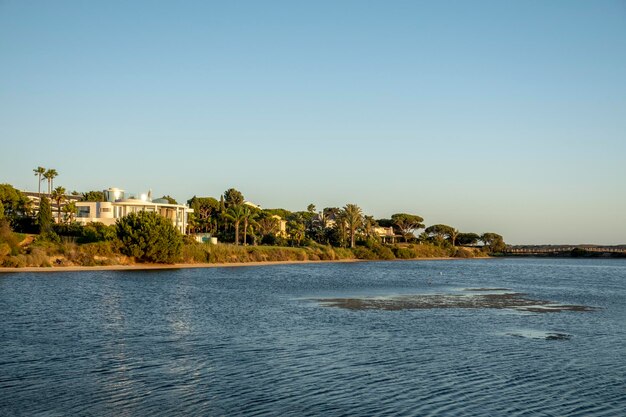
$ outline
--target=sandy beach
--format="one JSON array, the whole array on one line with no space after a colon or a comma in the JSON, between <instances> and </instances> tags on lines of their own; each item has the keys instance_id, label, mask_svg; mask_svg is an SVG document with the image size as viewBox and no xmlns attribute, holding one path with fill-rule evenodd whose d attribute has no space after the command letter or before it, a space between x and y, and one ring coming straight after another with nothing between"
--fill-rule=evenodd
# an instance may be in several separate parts
<instances>
[{"instance_id":1,"label":"sandy beach","mask_svg":"<svg viewBox=\"0 0 626 417\"><path fill-rule=\"evenodd\" d=\"M387 262L410 261L425 261L448 260L475 259L489 259L487 258L462 258L439 257L435 258L422 258L406 260L375 261L354 259L334 260L326 260L314 261L310 260L300 261L272 261L256 262L234 263L204 263L190 264L186 263L172 264L144 264L122 265L94 266L73 266L39 267L28 267L14 268L0 267L0 273L45 272L69 272L92 271L116 271L139 270L156 270L179 269L202 268L244 267L279 265L306 264L321 263L345 263L368 262Z\"/></svg>"}]
</instances>

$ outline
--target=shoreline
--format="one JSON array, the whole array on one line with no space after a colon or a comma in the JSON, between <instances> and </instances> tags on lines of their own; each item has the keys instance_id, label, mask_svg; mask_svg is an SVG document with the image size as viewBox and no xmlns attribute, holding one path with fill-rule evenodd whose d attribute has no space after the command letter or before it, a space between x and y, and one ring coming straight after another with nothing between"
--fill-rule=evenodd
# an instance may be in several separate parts
<instances>
[{"instance_id":1,"label":"shoreline","mask_svg":"<svg viewBox=\"0 0 626 417\"><path fill-rule=\"evenodd\" d=\"M166 264L143 264L121 265L91 266L69 266L35 267L20 267L16 268L4 267L0 267L0 274L9 273L26 273L73 272L98 271L131 271L185 269L212 268L250 267L259 266L287 265L308 264L337 263L353 263L368 262L429 261L452 260L485 259L490 259L490 257L468 258L440 257L432 258L399 259L389 260L373 260L351 259L329 260L264 261L248 262L220 263L188 263Z\"/></svg>"}]
</instances>

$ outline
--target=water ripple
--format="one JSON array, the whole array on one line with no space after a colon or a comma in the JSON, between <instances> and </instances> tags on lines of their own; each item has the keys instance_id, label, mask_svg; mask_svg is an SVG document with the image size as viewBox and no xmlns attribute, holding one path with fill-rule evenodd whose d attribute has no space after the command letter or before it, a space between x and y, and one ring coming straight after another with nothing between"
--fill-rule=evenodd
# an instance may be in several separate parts
<instances>
[{"instance_id":1,"label":"water ripple","mask_svg":"<svg viewBox=\"0 0 626 417\"><path fill-rule=\"evenodd\" d=\"M75 274L0 276L0 393L0 415L205 416L219 415L378 416L618 416L626 409L626 364L622 357L626 347L626 263L618 261L493 260L419 263L413 262L285 266L257 268L136 272L90 272ZM307 299L386 296L392 297L473 289L474 293L506 287L535 299L556 300L567 305L594 305L602 308L595 313L503 314L503 310L457 309L387 311L355 311L320 307ZM436 281L442 271L446 281Z\"/></svg>"}]
</instances>

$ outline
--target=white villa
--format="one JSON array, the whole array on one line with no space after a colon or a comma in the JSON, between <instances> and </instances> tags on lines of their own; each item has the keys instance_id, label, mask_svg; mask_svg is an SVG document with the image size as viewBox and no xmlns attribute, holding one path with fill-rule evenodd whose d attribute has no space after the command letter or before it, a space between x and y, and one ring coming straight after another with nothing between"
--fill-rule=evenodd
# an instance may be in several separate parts
<instances>
[{"instance_id":1,"label":"white villa","mask_svg":"<svg viewBox=\"0 0 626 417\"><path fill-rule=\"evenodd\" d=\"M91 222L97 222L109 225L115 224L116 220L130 213L134 213L142 211L155 212L170 220L175 227L182 233L186 233L189 213L194 211L186 205L176 204L170 204L167 199L152 199L150 193L141 195L140 198L125 197L124 190L116 188L110 188L104 191L105 202L76 202L77 212L76 221L84 225Z\"/></svg>"}]
</instances>

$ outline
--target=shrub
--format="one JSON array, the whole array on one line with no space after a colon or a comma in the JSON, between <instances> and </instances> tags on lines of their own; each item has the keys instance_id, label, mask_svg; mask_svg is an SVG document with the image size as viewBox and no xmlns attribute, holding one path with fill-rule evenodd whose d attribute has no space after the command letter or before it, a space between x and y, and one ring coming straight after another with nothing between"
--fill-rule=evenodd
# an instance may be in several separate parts
<instances>
[{"instance_id":1,"label":"shrub","mask_svg":"<svg viewBox=\"0 0 626 417\"><path fill-rule=\"evenodd\" d=\"M3 252L7 252L4 256L12 255L16 255L20 253L21 249L19 246L19 237L12 231L8 222L4 219L0 219L0 244L2 244L4 248Z\"/></svg>"},{"instance_id":2,"label":"shrub","mask_svg":"<svg viewBox=\"0 0 626 417\"><path fill-rule=\"evenodd\" d=\"M409 248L401 247L393 247L393 252L396 258L401 259L411 259L416 258L416 254L415 251Z\"/></svg>"},{"instance_id":3,"label":"shrub","mask_svg":"<svg viewBox=\"0 0 626 417\"><path fill-rule=\"evenodd\" d=\"M165 263L173 263L180 259L182 252L183 239L181 234L172 224L169 220L156 213L143 211L136 213L132 213L118 220L116 226L117 236L121 243L120 251L124 254L135 258L140 261L146 262Z\"/></svg>"},{"instance_id":4,"label":"shrub","mask_svg":"<svg viewBox=\"0 0 626 417\"><path fill-rule=\"evenodd\" d=\"M358 246L352 249L352 251L357 259L373 260L378 259L375 253L371 250L366 247Z\"/></svg>"},{"instance_id":5,"label":"shrub","mask_svg":"<svg viewBox=\"0 0 626 417\"><path fill-rule=\"evenodd\" d=\"M83 226L77 223L72 223L70 224L53 224L52 228L56 234L62 237L73 237L78 238L82 236L83 230Z\"/></svg>"},{"instance_id":6,"label":"shrub","mask_svg":"<svg viewBox=\"0 0 626 417\"><path fill-rule=\"evenodd\" d=\"M205 263L209 261L209 253L207 249L207 244L196 242L190 242L186 240L183 246L182 251L182 258L184 262L193 263Z\"/></svg>"},{"instance_id":7,"label":"shrub","mask_svg":"<svg viewBox=\"0 0 626 417\"><path fill-rule=\"evenodd\" d=\"M462 248L456 248L454 253L453 256L453 257L460 258L473 258L474 256L472 252L466 249Z\"/></svg>"},{"instance_id":8,"label":"shrub","mask_svg":"<svg viewBox=\"0 0 626 417\"><path fill-rule=\"evenodd\" d=\"M396 258L392 250L386 246L383 245L379 243L376 243L371 249L377 257L377 259L386 260L392 260Z\"/></svg>"},{"instance_id":9,"label":"shrub","mask_svg":"<svg viewBox=\"0 0 626 417\"><path fill-rule=\"evenodd\" d=\"M92 222L83 227L79 239L79 243L88 243L99 242L112 241L116 239L116 226L108 226L104 224Z\"/></svg>"}]
</instances>

